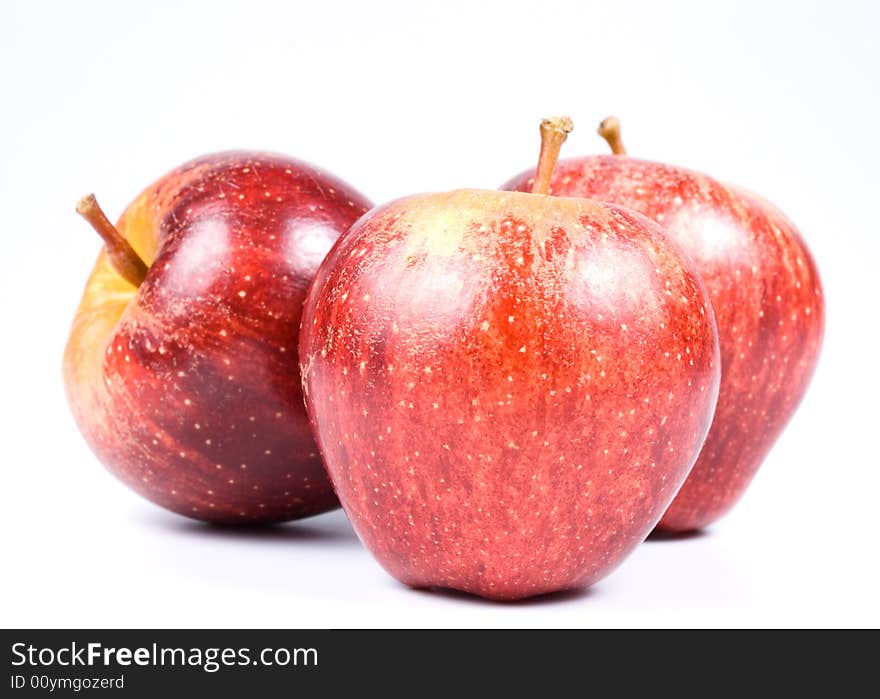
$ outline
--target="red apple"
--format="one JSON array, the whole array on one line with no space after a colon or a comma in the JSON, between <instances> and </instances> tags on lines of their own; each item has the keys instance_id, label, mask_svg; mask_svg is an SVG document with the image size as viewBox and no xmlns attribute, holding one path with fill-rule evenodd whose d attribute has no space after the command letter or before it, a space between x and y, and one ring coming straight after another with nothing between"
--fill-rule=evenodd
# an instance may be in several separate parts
<instances>
[{"instance_id":1,"label":"red apple","mask_svg":"<svg viewBox=\"0 0 880 699\"><path fill-rule=\"evenodd\" d=\"M656 225L634 212L599 202L546 196L540 182L532 194L469 190L407 197L373 210L342 237L319 269L304 308L300 350L306 402L323 458L344 508L363 542L392 575L410 586L452 588L495 599L512 599L589 585L613 570L650 532L691 469L710 423L719 377L717 336L707 295L695 271ZM540 165L548 180L570 121L546 120Z\"/></svg>"},{"instance_id":2,"label":"red apple","mask_svg":"<svg viewBox=\"0 0 880 699\"><path fill-rule=\"evenodd\" d=\"M715 417L702 453L690 476L659 524L660 530L685 531L706 527L727 512L739 499L802 399L817 363L824 326L824 308L821 285L813 258L794 225L776 208L756 196L683 168L626 157L616 119L610 117L600 125L600 133L608 140L615 155L586 157L560 161L550 188L555 195L589 197L626 206L658 222L693 261L712 299L721 345L722 380ZM526 172L504 185L504 189L528 190L533 176Z\"/></svg>"},{"instance_id":3,"label":"red apple","mask_svg":"<svg viewBox=\"0 0 880 699\"><path fill-rule=\"evenodd\" d=\"M113 227L90 196L77 207L107 241L87 284L64 355L64 376L67 393L77 424L96 455L113 474L148 499L180 514L216 522L269 522L304 517L338 506L315 446L303 405L297 357L299 319L307 287L324 255L342 232L368 208L369 203L348 185L304 162L266 153L232 152L201 157L169 173L139 195Z\"/></svg>"}]
</instances>

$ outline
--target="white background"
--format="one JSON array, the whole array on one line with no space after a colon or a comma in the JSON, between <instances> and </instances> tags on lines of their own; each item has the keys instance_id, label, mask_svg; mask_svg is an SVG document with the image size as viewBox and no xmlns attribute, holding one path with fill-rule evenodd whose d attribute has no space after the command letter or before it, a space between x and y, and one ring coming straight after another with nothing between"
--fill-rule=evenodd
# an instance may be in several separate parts
<instances>
[{"instance_id":1,"label":"white background","mask_svg":"<svg viewBox=\"0 0 880 699\"><path fill-rule=\"evenodd\" d=\"M0 429L2 436L0 623L5 626L431 626L880 625L878 542L878 332L880 60L878 3L854 2L466 2L88 2L4 3L0 20L0 155L3 226L0 266ZM76 431L61 389L60 362L67 329L100 241L72 212L77 197L94 189L113 217L154 178L193 155L235 147L268 148L314 161L346 179L377 202L418 191L474 186L493 188L535 161L538 117L562 111L576 119L566 155L603 151L594 125L609 112L621 116L630 153L689 166L754 190L781 206L799 225L817 258L827 291L828 327L820 368L802 407L736 511L700 537L682 541L649 541L592 591L512 606L408 590L389 578L362 547L340 512L260 533L223 533L165 512L129 492L102 469Z\"/></svg>"}]
</instances>

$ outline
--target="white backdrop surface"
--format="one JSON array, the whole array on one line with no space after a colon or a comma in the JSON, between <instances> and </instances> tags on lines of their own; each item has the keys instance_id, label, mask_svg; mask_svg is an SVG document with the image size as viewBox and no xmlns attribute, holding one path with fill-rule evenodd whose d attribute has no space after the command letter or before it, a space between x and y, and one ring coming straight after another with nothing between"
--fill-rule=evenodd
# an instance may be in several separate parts
<instances>
[{"instance_id":1,"label":"white backdrop surface","mask_svg":"<svg viewBox=\"0 0 880 699\"><path fill-rule=\"evenodd\" d=\"M0 432L2 436L0 623L5 626L741 626L880 625L880 564L876 536L880 474L877 439L880 230L877 223L880 102L880 5L870 2L554 2L196 2L83 2L4 3L0 25L0 188L5 216L0 281ZM157 176L194 155L227 148L271 149L313 161L347 180L377 202L415 192L471 186L493 188L535 161L539 116L569 112L576 121L565 155L603 151L594 126L610 112L621 116L630 153L693 167L760 193L780 206L799 225L819 264L827 294L828 321L824 354L808 397L738 508L703 535L685 540L645 542L616 572L589 591L509 606L462 596L409 591L390 578L361 547L341 511L261 533L218 531L165 512L129 492L100 467L73 425L63 394L59 365L68 327L99 243L72 211L78 196L94 189L112 217Z\"/></svg>"}]
</instances>

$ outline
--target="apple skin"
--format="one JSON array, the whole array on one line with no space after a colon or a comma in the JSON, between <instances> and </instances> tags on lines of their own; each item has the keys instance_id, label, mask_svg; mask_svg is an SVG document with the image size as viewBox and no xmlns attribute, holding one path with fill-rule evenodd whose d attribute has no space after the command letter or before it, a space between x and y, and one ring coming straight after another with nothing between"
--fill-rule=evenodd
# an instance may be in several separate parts
<instances>
[{"instance_id":1,"label":"apple skin","mask_svg":"<svg viewBox=\"0 0 880 699\"><path fill-rule=\"evenodd\" d=\"M365 545L394 577L410 586L452 588L500 601L588 586L614 569L650 532L691 469L710 423L719 381L717 334L705 289L695 272L654 223L635 213L607 204L529 194L465 190L404 198L372 211L342 237L319 269L304 308L300 350L306 403L324 461L344 508Z\"/></svg>"},{"instance_id":2,"label":"apple skin","mask_svg":"<svg viewBox=\"0 0 880 699\"><path fill-rule=\"evenodd\" d=\"M581 196L611 202L636 210L663 225L671 239L692 259L709 292L717 322L721 346L722 381L714 420L701 455L688 479L657 527L672 532L701 529L716 521L739 500L803 397L819 357L824 325L824 302L820 280L813 258L794 225L777 208L751 194L723 184L707 176L683 168L617 155L605 155L562 160L556 165L550 191L562 197ZM528 190L533 173L525 172L502 187L508 190Z\"/></svg>"},{"instance_id":3,"label":"apple skin","mask_svg":"<svg viewBox=\"0 0 880 699\"><path fill-rule=\"evenodd\" d=\"M69 402L78 426L95 454L114 475L149 500L182 515L219 523L262 523L301 518L339 506L323 469L303 405L297 355L299 321L307 287L323 257L335 241L371 204L346 184L306 163L263 152L228 152L198 158L169 173L147 189L126 209L116 226L151 268L139 288L121 278L102 251L89 279L65 349L63 372Z\"/></svg>"}]
</instances>

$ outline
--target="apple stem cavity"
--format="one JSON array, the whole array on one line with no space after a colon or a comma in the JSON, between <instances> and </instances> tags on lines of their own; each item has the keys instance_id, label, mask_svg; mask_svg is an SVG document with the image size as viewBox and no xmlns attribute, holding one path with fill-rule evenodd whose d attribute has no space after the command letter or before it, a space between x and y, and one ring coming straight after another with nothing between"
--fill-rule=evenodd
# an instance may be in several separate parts
<instances>
[{"instance_id":1,"label":"apple stem cavity","mask_svg":"<svg viewBox=\"0 0 880 699\"><path fill-rule=\"evenodd\" d=\"M89 194L80 199L75 209L93 228L104 240L106 253L113 267L120 275L134 286L139 287L147 275L148 267L126 239L109 220L101 208L93 194Z\"/></svg>"},{"instance_id":2,"label":"apple stem cavity","mask_svg":"<svg viewBox=\"0 0 880 699\"><path fill-rule=\"evenodd\" d=\"M572 120L567 116L544 118L540 124L541 145L536 173L531 191L534 194L549 194L550 184L553 172L557 162L562 145L573 128Z\"/></svg>"},{"instance_id":3,"label":"apple stem cavity","mask_svg":"<svg viewBox=\"0 0 880 699\"><path fill-rule=\"evenodd\" d=\"M611 116L604 119L599 126L597 132L609 145L613 154L618 155L626 155L626 151L621 136L621 128L619 118Z\"/></svg>"}]
</instances>

